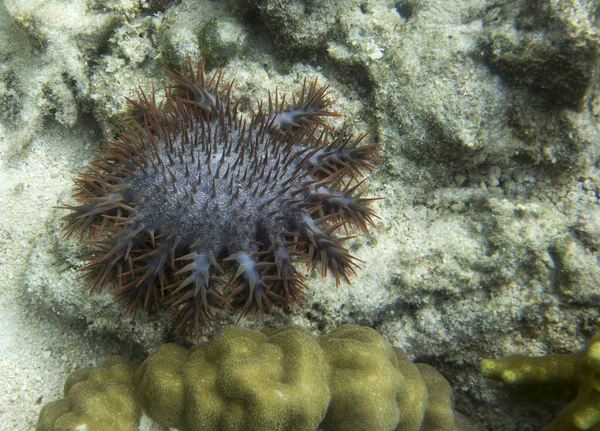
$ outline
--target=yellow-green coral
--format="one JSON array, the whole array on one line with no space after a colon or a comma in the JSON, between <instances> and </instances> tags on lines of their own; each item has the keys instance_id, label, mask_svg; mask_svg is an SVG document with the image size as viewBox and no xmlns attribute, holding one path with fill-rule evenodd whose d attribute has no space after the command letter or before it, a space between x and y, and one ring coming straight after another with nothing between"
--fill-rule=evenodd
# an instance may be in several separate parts
<instances>
[{"instance_id":1,"label":"yellow-green coral","mask_svg":"<svg viewBox=\"0 0 600 431\"><path fill-rule=\"evenodd\" d=\"M173 344L164 345L141 365L137 372L141 402L148 415L159 423L183 430L275 430L282 429L315 430L325 414L330 396L329 390L326 384L328 369L316 339L306 332L295 327L275 332L269 336L237 327L227 327L209 343L197 345L188 350Z\"/></svg>"},{"instance_id":2,"label":"yellow-green coral","mask_svg":"<svg viewBox=\"0 0 600 431\"><path fill-rule=\"evenodd\" d=\"M550 355L543 357L514 356L497 360L485 359L481 362L481 371L484 376L512 385L535 384L569 384L576 385L578 389L577 397L566 406L550 424L543 428L543 431L578 431L585 430L600 431L600 334L593 337L586 349L580 352L566 355Z\"/></svg>"},{"instance_id":3,"label":"yellow-green coral","mask_svg":"<svg viewBox=\"0 0 600 431\"><path fill-rule=\"evenodd\" d=\"M137 431L141 415L141 409L136 400L133 386L134 369L124 358L113 356L98 368L87 368L76 370L69 375L65 383L64 390L65 395L64 399L47 404L41 410L37 426L37 431L64 431L71 430L102 431Z\"/></svg>"},{"instance_id":4,"label":"yellow-green coral","mask_svg":"<svg viewBox=\"0 0 600 431\"><path fill-rule=\"evenodd\" d=\"M411 363L402 351L391 346L373 329L347 325L317 339L305 330L295 327L257 332L237 327L226 327L210 341L188 349L174 344L163 345L139 366L130 387L132 391L128 404L137 402L147 415L163 426L185 431L317 430L421 431L464 431L472 429L464 419L454 412L451 387L439 373L427 365ZM59 401L44 408L37 429L52 430L51 424L41 429L42 422L49 424L58 415ZM101 416L115 413L113 409L106 412L90 412Z\"/></svg>"},{"instance_id":5,"label":"yellow-green coral","mask_svg":"<svg viewBox=\"0 0 600 431\"><path fill-rule=\"evenodd\" d=\"M360 429L368 429L368 425L372 424L373 429L392 429L403 420L401 410L404 405L403 400L412 389L399 368L397 357L393 348L376 332L367 328L356 326L343 326L319 339L330 369L328 382L331 389L331 398L327 414L322 428L329 430L346 430L360 424ZM422 390L422 382L418 381L415 387L416 391Z\"/></svg>"}]
</instances>

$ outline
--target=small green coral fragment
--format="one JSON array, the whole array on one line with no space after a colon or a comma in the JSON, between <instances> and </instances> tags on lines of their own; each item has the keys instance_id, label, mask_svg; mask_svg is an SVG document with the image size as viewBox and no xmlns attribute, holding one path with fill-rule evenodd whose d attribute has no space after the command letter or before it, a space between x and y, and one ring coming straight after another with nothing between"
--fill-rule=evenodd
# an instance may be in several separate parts
<instances>
[{"instance_id":1,"label":"small green coral fragment","mask_svg":"<svg viewBox=\"0 0 600 431\"><path fill-rule=\"evenodd\" d=\"M404 352L391 346L374 329L345 325L318 339L302 328L293 327L257 332L233 326L225 328L207 343L197 345L189 349L173 344L162 345L134 371L122 358L123 374L119 379L110 371L118 359L112 359L100 368L72 373L65 387L66 398L43 408L37 430L75 430L78 425L85 424L88 430L136 430L141 410L161 426L184 431L359 431L466 431L474 429L465 419L454 411L451 385L436 371L427 365L411 363ZM80 386L79 397L73 394Z\"/></svg>"},{"instance_id":2,"label":"small green coral fragment","mask_svg":"<svg viewBox=\"0 0 600 431\"><path fill-rule=\"evenodd\" d=\"M543 357L514 356L497 360L485 359L480 364L481 371L484 376L511 385L559 384L567 384L576 385L578 389L577 397L561 411L552 423L543 428L543 431L580 431L585 430L600 431L600 334L593 337L586 349L577 353L566 355L550 355Z\"/></svg>"},{"instance_id":3,"label":"small green coral fragment","mask_svg":"<svg viewBox=\"0 0 600 431\"><path fill-rule=\"evenodd\" d=\"M74 431L78 430L95 431L137 431L141 415L141 409L136 402L133 383L134 369L123 357L113 356L98 368L86 368L77 370L71 373L65 382L64 391L65 395L64 399L47 404L41 410L37 426L37 431Z\"/></svg>"}]
</instances>

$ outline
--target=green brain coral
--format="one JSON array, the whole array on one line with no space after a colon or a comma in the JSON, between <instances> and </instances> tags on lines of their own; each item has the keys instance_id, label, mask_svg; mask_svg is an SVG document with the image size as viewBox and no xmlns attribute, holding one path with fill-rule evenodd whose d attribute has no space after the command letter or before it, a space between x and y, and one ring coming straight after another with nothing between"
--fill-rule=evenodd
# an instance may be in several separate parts
<instances>
[{"instance_id":1,"label":"green brain coral","mask_svg":"<svg viewBox=\"0 0 600 431\"><path fill-rule=\"evenodd\" d=\"M411 363L402 351L391 346L375 331L369 328L346 325L318 338L297 327L257 332L233 326L225 328L208 342L187 349L174 344L163 345L138 367L130 383L130 397L124 404L128 410L121 415L125 419L117 426L107 418L115 413L114 406L98 404L97 409L88 411L94 417L80 418L81 422L69 422L70 427L52 428L52 423L59 424L63 416L72 415L72 406L85 403L85 393L78 399L66 390L66 399L46 405L40 415L38 430L74 430L78 424L106 421L104 429L130 430L130 418L141 409L151 418L163 426L185 431L317 430L424 431L461 431L473 429L453 408L452 393L449 385L439 373L427 365Z\"/></svg>"},{"instance_id":2,"label":"green brain coral","mask_svg":"<svg viewBox=\"0 0 600 431\"><path fill-rule=\"evenodd\" d=\"M141 402L148 415L160 423L183 430L273 430L282 429L315 430L325 414L330 397L330 391L326 384L328 369L317 340L305 331L295 328L278 331L269 336L237 327L228 327L208 343L195 346L189 350L174 344L163 345L139 367L136 374Z\"/></svg>"},{"instance_id":3,"label":"green brain coral","mask_svg":"<svg viewBox=\"0 0 600 431\"><path fill-rule=\"evenodd\" d=\"M142 412L135 397L133 380L134 374L134 369L124 358L117 356L113 356L98 368L85 368L74 371L68 377L64 386L65 395L64 399L47 404L41 410L36 430L41 431L85 430L90 431L137 431Z\"/></svg>"}]
</instances>

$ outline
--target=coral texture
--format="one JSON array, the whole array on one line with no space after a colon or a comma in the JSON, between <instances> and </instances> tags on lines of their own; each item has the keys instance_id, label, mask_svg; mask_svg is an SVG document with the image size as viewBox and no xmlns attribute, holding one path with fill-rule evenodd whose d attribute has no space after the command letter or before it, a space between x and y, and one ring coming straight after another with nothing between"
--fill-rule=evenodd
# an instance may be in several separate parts
<instances>
[{"instance_id":1,"label":"coral texture","mask_svg":"<svg viewBox=\"0 0 600 431\"><path fill-rule=\"evenodd\" d=\"M542 384L553 385L576 385L578 389L577 397L562 410L552 422L543 428L544 431L567 431L600 430L600 335L595 335L586 349L577 353L562 355L551 355L539 357L514 356L496 360L486 359L481 362L481 371L484 376L511 385L538 385Z\"/></svg>"},{"instance_id":2,"label":"coral texture","mask_svg":"<svg viewBox=\"0 0 600 431\"><path fill-rule=\"evenodd\" d=\"M107 143L89 170L76 179L76 195L79 205L61 207L71 211L66 220L65 235L88 235L84 272L91 276L90 290L100 289L110 281L116 281L118 301L132 313L139 307L157 309L164 304L176 308L177 329L198 334L200 323L210 329L210 321L216 319L210 307L243 305L240 317L254 304L261 313L270 310L272 301L284 304L297 300L305 290L304 276L295 269L295 261L305 261L310 268L320 263L323 277L331 269L338 283L353 274L359 262L341 245L347 237L335 236L335 232L353 225L366 232L376 216L367 204L374 199L362 197L365 189L361 171L372 170L379 161L377 144L359 146L365 134L353 138L342 132L333 138L325 117L340 115L329 110L328 85L318 86L316 80L303 86L301 93L288 104L276 91L265 110L261 105L246 118L238 114L239 101L230 99L231 84L223 84L220 71L205 79L203 62L194 69L190 60L190 72L172 71L168 73L175 85L166 89L167 99L160 103L140 90L140 100L131 102L130 113L117 139ZM226 294L220 287L230 288Z\"/></svg>"},{"instance_id":3,"label":"coral texture","mask_svg":"<svg viewBox=\"0 0 600 431\"><path fill-rule=\"evenodd\" d=\"M465 431L474 429L466 419L454 411L452 393L448 382L434 369L424 364L412 364L402 351L389 345L376 331L365 327L345 325L320 338L315 338L303 329L294 326L263 332L257 332L234 326L227 326L210 341L188 349L174 344L164 344L138 367L131 387L135 394L122 408L134 412L133 404L139 403L147 415L163 426L185 431L236 430L252 431L257 430L330 430ZM62 400L45 405L38 424L60 421Z\"/></svg>"},{"instance_id":4,"label":"coral texture","mask_svg":"<svg viewBox=\"0 0 600 431\"><path fill-rule=\"evenodd\" d=\"M135 396L133 381L134 375L134 368L123 357L113 356L98 368L85 368L74 371L68 376L64 386L64 399L47 404L42 408L36 431L72 430L103 431L109 430L116 431L137 431L142 412Z\"/></svg>"}]
</instances>

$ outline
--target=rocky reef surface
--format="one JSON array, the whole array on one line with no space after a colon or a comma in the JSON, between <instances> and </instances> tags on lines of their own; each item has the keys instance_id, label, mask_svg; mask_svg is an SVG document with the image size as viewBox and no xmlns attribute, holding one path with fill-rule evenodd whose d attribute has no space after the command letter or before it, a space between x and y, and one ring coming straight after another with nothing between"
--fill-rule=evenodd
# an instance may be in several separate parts
<instances>
[{"instance_id":1,"label":"rocky reef surface","mask_svg":"<svg viewBox=\"0 0 600 431\"><path fill-rule=\"evenodd\" d=\"M536 430L557 413L556 399L566 405L572 394L546 396L547 390L519 392L484 379L477 370L480 358L522 354L530 356L578 351L600 327L600 264L599 153L600 149L599 6L597 1L553 0L457 1L435 0L296 1L122 0L80 0L67 5L61 0L1 1L0 5L0 311L4 331L0 361L3 397L0 408L15 429L30 429L43 403L59 398L62 381L72 368L99 363L115 352L135 360L173 337L169 314L131 317L115 305L109 291L90 297L76 270L82 265L79 241L61 239L61 213L51 206L71 202L71 180L90 162L103 140L112 138L128 97L134 97L136 89L167 84L164 68L183 67L186 54L206 60L208 71L220 67L245 108L252 108L276 87L283 93L299 90L305 77L327 83L350 132L372 130L369 141L383 144L383 165L370 177L369 195L385 198L372 205L381 218L370 237L360 235L345 244L365 263L350 285L308 274L306 298L299 304L264 317L251 313L239 323L254 330L294 323L318 335L346 322L371 326L415 360L433 365L449 380L455 392L457 410L492 430ZM225 310L217 315L223 325L238 319Z\"/></svg>"}]
</instances>

